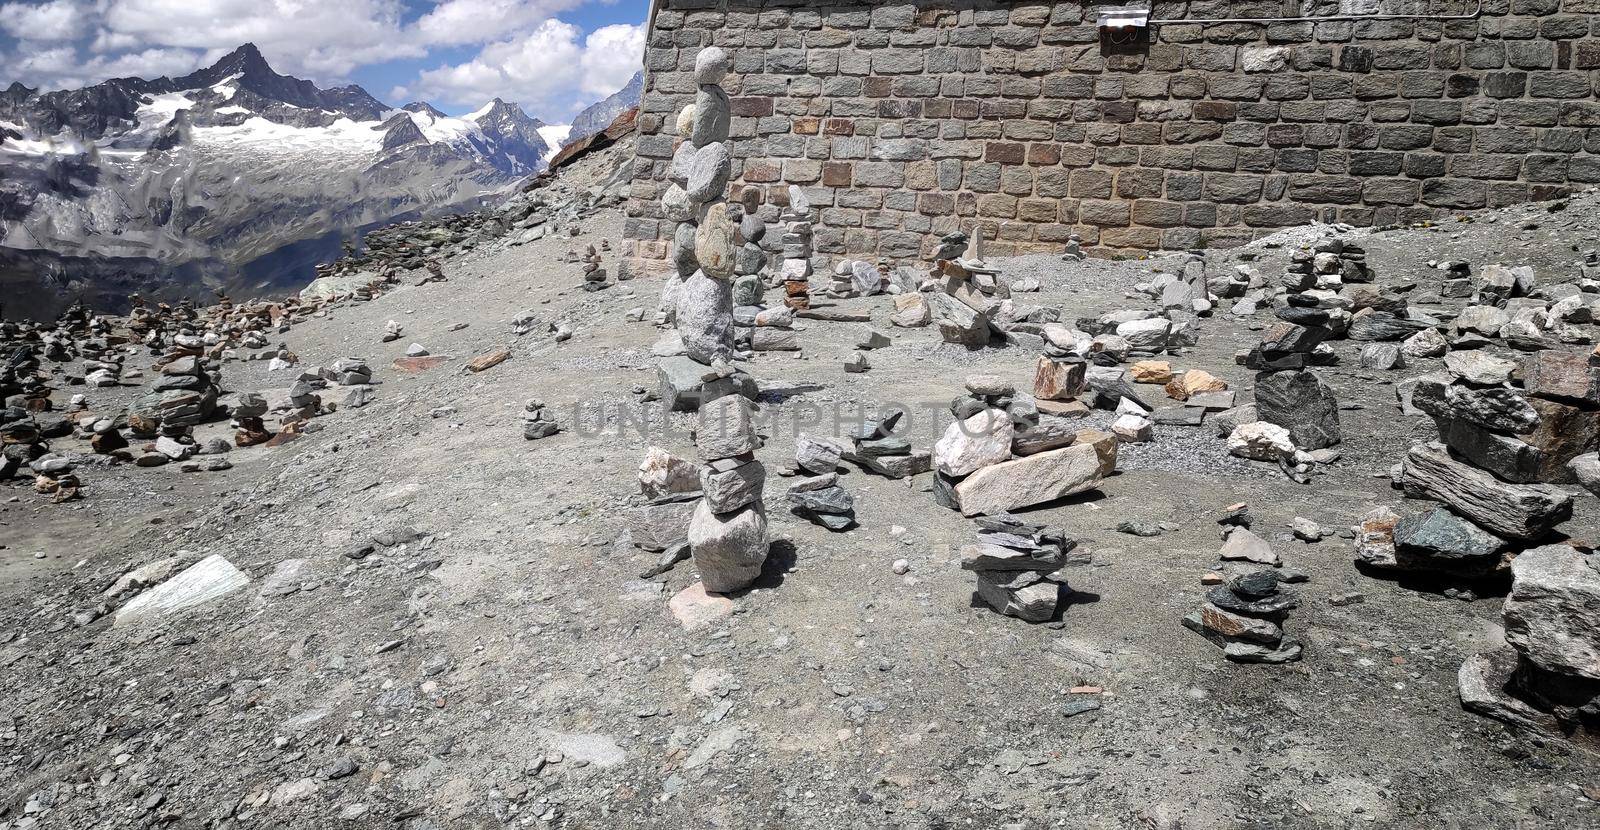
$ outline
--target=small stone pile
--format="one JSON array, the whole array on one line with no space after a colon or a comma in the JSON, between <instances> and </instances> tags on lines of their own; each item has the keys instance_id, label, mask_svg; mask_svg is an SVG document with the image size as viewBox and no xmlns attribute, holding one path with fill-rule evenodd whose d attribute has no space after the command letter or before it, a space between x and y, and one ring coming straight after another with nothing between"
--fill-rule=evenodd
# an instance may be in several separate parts
<instances>
[{"instance_id":1,"label":"small stone pile","mask_svg":"<svg viewBox=\"0 0 1600 830\"><path fill-rule=\"evenodd\" d=\"M1066 582L1061 569L1068 564L1067 556L1077 545L1060 528L1024 522L1004 511L991 516L977 518L978 542L962 547L961 568L975 572L977 580L976 595L996 612L1032 623L1048 622L1055 617Z\"/></svg>"},{"instance_id":2,"label":"small stone pile","mask_svg":"<svg viewBox=\"0 0 1600 830\"><path fill-rule=\"evenodd\" d=\"M1094 488L1116 465L1117 437L1094 430L1067 431L1061 418L1046 424L1032 395L1018 395L1013 384L993 376L976 376L966 379L967 395L952 400L953 421L933 448L934 494L938 503L969 516L990 515L1040 504Z\"/></svg>"},{"instance_id":3,"label":"small stone pile","mask_svg":"<svg viewBox=\"0 0 1600 830\"><path fill-rule=\"evenodd\" d=\"M1269 568L1238 575L1226 583L1212 586L1206 593L1206 600L1200 610L1185 617L1183 625L1221 647L1227 660L1244 663L1285 663L1299 660L1303 649L1298 641L1287 639L1283 627L1288 611L1298 606L1298 597L1292 590L1282 587L1279 573Z\"/></svg>"},{"instance_id":4,"label":"small stone pile","mask_svg":"<svg viewBox=\"0 0 1600 830\"><path fill-rule=\"evenodd\" d=\"M1464 708L1526 729L1600 748L1600 612L1600 566L1594 553L1585 553L1566 544L1551 544L1522 552L1511 564L1512 586L1503 606L1505 643L1497 649L1468 658L1458 672L1459 695Z\"/></svg>"},{"instance_id":5,"label":"small stone pile","mask_svg":"<svg viewBox=\"0 0 1600 830\"><path fill-rule=\"evenodd\" d=\"M699 468L691 461L677 457L659 447L650 447L639 467L638 478L640 489L647 502L632 512L629 530L633 544L643 550L654 552L669 551L680 545L687 547L689 524L701 499Z\"/></svg>"},{"instance_id":6,"label":"small stone pile","mask_svg":"<svg viewBox=\"0 0 1600 830\"><path fill-rule=\"evenodd\" d=\"M837 467L843 456L842 448L832 441L812 439L803 435L797 438L795 460L798 469L810 474L790 486L787 496L792 511L799 516L835 532L845 531L856 525L853 497L839 482Z\"/></svg>"},{"instance_id":7,"label":"small stone pile","mask_svg":"<svg viewBox=\"0 0 1600 830\"><path fill-rule=\"evenodd\" d=\"M197 355L172 356L161 368L161 374L152 391L136 400L128 411L128 425L135 435L143 437L155 435L161 427L191 428L212 416L220 390L205 363Z\"/></svg>"},{"instance_id":8,"label":"small stone pile","mask_svg":"<svg viewBox=\"0 0 1600 830\"><path fill-rule=\"evenodd\" d=\"M522 416L524 438L528 440L538 440L554 435L559 431L553 412L539 398L530 398L525 404Z\"/></svg>"},{"instance_id":9,"label":"small stone pile","mask_svg":"<svg viewBox=\"0 0 1600 830\"><path fill-rule=\"evenodd\" d=\"M857 289L854 273L856 265L867 265L849 260L841 260L833 267L828 286L824 290L824 294L830 298L839 299L851 298L860 296L861 292Z\"/></svg>"},{"instance_id":10,"label":"small stone pile","mask_svg":"<svg viewBox=\"0 0 1600 830\"><path fill-rule=\"evenodd\" d=\"M762 497L766 475L764 466L753 455L762 443L753 424L753 406L741 396L726 396L701 405L695 435L695 444L705 463L698 472L702 496L688 525L687 540L706 592L726 593L747 588L759 577L768 552L768 524Z\"/></svg>"},{"instance_id":11,"label":"small stone pile","mask_svg":"<svg viewBox=\"0 0 1600 830\"><path fill-rule=\"evenodd\" d=\"M582 260L582 271L584 278L583 290L590 292L597 291L608 287L606 269L602 267L602 258L595 245L591 244L586 247Z\"/></svg>"},{"instance_id":12,"label":"small stone pile","mask_svg":"<svg viewBox=\"0 0 1600 830\"><path fill-rule=\"evenodd\" d=\"M794 324L795 310L786 305L773 307L763 305L764 288L758 275L746 275L734 282L734 320L736 327L736 344L751 351L798 351L801 346Z\"/></svg>"},{"instance_id":13,"label":"small stone pile","mask_svg":"<svg viewBox=\"0 0 1600 830\"><path fill-rule=\"evenodd\" d=\"M22 407L8 406L0 410L0 480L13 477L35 460L47 454L49 447L32 412Z\"/></svg>"},{"instance_id":14,"label":"small stone pile","mask_svg":"<svg viewBox=\"0 0 1600 830\"><path fill-rule=\"evenodd\" d=\"M1240 457L1278 463L1292 479L1306 484L1316 464L1333 460L1337 454L1332 448L1343 440L1334 390L1306 367L1329 332L1327 311L1290 306L1279 310L1280 322L1268 329L1260 344L1240 356L1240 362L1256 371L1254 404L1248 411L1234 412L1234 426L1228 437L1230 453Z\"/></svg>"},{"instance_id":15,"label":"small stone pile","mask_svg":"<svg viewBox=\"0 0 1600 830\"><path fill-rule=\"evenodd\" d=\"M231 427L234 431L234 444L239 447L255 446L271 440L272 435L266 428L263 420L269 409L268 401L259 393L240 393L234 396L230 409Z\"/></svg>"},{"instance_id":16,"label":"small stone pile","mask_svg":"<svg viewBox=\"0 0 1600 830\"><path fill-rule=\"evenodd\" d=\"M905 413L897 411L879 419L863 421L850 437L852 447L842 452L844 460L856 464L865 470L893 479L905 478L926 472L931 468L931 454L924 450L913 450L909 439L894 433Z\"/></svg>"}]
</instances>

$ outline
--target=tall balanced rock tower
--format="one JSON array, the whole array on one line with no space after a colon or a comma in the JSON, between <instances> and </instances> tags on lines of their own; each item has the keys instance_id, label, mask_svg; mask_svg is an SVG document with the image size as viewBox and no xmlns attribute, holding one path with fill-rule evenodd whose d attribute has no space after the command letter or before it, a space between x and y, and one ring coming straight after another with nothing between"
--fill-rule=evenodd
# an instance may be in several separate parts
<instances>
[{"instance_id":1,"label":"tall balanced rock tower","mask_svg":"<svg viewBox=\"0 0 1600 830\"><path fill-rule=\"evenodd\" d=\"M672 164L672 181L663 197L664 216L678 223L669 254L675 270L664 287L660 306L662 322L675 321L687 358L666 358L661 364L662 396L674 409L692 410L722 395L737 393L754 398L755 386L749 376L731 367L734 345L732 284L739 244L738 222L724 196L733 164L727 144L731 111L728 95L718 85L728 71L728 57L719 47L708 47L697 54L695 74L699 89L694 104L678 115L678 132L685 139L675 152Z\"/></svg>"}]
</instances>

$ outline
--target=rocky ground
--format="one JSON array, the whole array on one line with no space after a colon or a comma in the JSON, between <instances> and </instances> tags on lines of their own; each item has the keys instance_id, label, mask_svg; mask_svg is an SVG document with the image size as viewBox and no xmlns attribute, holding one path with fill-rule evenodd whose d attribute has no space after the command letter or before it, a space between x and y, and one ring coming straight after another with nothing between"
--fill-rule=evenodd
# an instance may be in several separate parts
<instances>
[{"instance_id":1,"label":"rocky ground","mask_svg":"<svg viewBox=\"0 0 1600 830\"><path fill-rule=\"evenodd\" d=\"M764 578L709 624L688 628L668 603L697 580L692 561L645 579L658 557L631 544L628 509L641 503L636 467L652 444L692 458L688 419L647 400L656 384L656 279L582 291L584 247L620 239L622 217L609 209L518 245L483 245L445 259L442 283L416 271L369 302L333 304L278 335L300 365L271 371L269 360L224 363L223 391L285 390L301 369L359 356L373 369L374 400L319 416L293 441L234 449L219 472L97 463L86 441L56 438L50 450L81 458L82 498L58 503L19 477L0 494L0 827L886 827L1580 827L1600 824L1600 765L1588 750L1462 711L1456 671L1469 656L1503 644L1500 596L1485 586L1380 579L1356 571L1352 526L1374 505L1410 510L1388 476L1410 445L1435 437L1431 419L1399 412L1395 382L1439 368L1435 359L1391 371L1359 368L1360 343L1335 341L1340 364L1316 370L1336 390L1345 437L1339 458L1302 486L1272 465L1235 458L1211 429L1157 425L1153 443L1124 445L1118 471L1094 490L1022 514L1063 528L1093 560L1070 577L1071 601L1055 620L1033 626L982 607L958 556L974 525L934 502L930 474L892 481L851 468L840 480L855 498L858 528L836 535L788 513L779 476L766 489L774 543ZM942 342L937 328L891 328L888 296L826 301L815 308L871 314L871 323L799 319L800 353L760 352L741 366L760 381L768 442L757 454L774 473L793 457L796 434L842 433L860 410L897 402L914 408L913 445L929 447L949 422L932 417L977 373L1031 385L1037 352L1013 347L968 351ZM1380 285L1416 284L1409 298L1422 309L1442 278L1429 259L1532 266L1541 280L1569 280L1600 226L1590 194L1559 208L1523 206L1430 227L1358 232ZM1239 501L1288 567L1308 575L1287 626L1306 653L1289 665L1237 665L1179 623L1199 606L1221 541L1216 520ZM1156 263L1030 257L994 262L1007 277L1041 281L1029 302L1061 307L1066 320L1156 304L1135 290ZM173 556L184 566L220 554L251 582L189 613L115 624L122 602L101 594L129 570ZM1177 369L1204 368L1247 396L1254 376L1233 355L1258 343L1271 315L1236 317L1223 310L1201 321L1199 343L1168 358ZM1212 274L1246 263L1276 275L1294 248L1329 229L1297 229L1246 249L1206 253ZM95 411L119 410L147 388L155 355L138 353L124 366L124 387L55 389L56 408L80 391ZM561 431L539 441L522 438L526 399L546 403ZM863 374L842 370L863 327L889 335ZM1577 515L1561 529L1576 539L1596 538L1595 498L1575 486ZM1298 516L1334 532L1312 544L1289 534ZM1125 521L1173 528L1151 538L1117 531ZM477 373L467 362L502 348L510 357ZM232 433L220 421L196 429L198 440ZM404 361L414 343L443 361Z\"/></svg>"}]
</instances>

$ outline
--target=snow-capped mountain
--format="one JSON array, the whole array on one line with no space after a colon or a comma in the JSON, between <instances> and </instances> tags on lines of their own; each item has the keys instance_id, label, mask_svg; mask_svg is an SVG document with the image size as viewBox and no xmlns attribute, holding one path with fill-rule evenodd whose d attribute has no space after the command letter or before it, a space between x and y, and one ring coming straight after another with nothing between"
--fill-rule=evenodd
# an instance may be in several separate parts
<instances>
[{"instance_id":1,"label":"snow-capped mountain","mask_svg":"<svg viewBox=\"0 0 1600 830\"><path fill-rule=\"evenodd\" d=\"M337 250L342 238L360 229L416 216L474 207L543 168L552 151L552 128L499 98L467 116L451 117L423 101L392 109L357 86L322 89L311 82L275 73L254 46L247 44L211 66L180 78L116 79L82 89L41 93L14 83L0 93L0 289L7 314L44 313L78 297L114 308L132 291L159 296L197 295L208 287L248 294L303 282L312 263Z\"/></svg>"},{"instance_id":2,"label":"snow-capped mountain","mask_svg":"<svg viewBox=\"0 0 1600 830\"><path fill-rule=\"evenodd\" d=\"M569 133L564 138L562 143L568 143L605 129L622 113L640 104L642 93L642 71L634 74L623 88L604 99L586 108L574 117Z\"/></svg>"}]
</instances>

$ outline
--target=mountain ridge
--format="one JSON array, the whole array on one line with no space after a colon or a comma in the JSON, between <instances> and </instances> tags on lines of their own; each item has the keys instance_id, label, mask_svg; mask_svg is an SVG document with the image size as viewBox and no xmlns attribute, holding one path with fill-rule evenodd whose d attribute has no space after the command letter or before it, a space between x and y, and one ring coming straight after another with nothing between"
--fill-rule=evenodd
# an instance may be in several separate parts
<instances>
[{"instance_id":1,"label":"mountain ridge","mask_svg":"<svg viewBox=\"0 0 1600 830\"><path fill-rule=\"evenodd\" d=\"M79 89L42 92L15 82L0 92L0 248L10 249L0 287L19 287L56 305L82 296L102 306L129 292L203 294L215 289L246 291L259 286L242 275L264 273L274 253L295 245L295 268L304 268L306 241L327 237L328 254L337 254L337 236L396 219L474 209L543 169L551 148L539 131L547 125L498 97L470 116L454 118L423 101L395 109L354 84L324 89L313 82L277 73L254 45L246 43L212 64L177 78L116 78ZM303 272L281 275L284 285L304 280Z\"/></svg>"}]
</instances>

